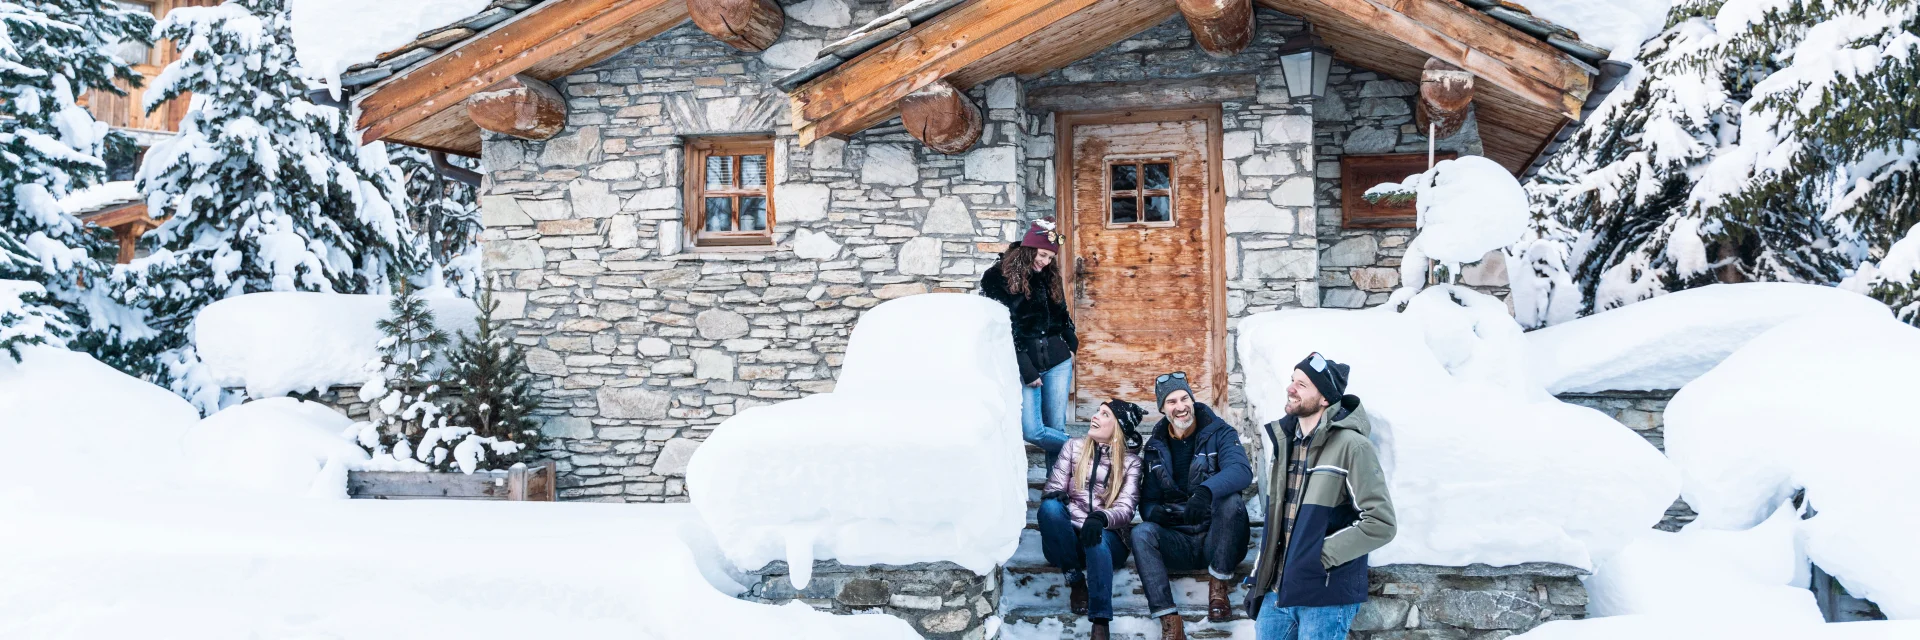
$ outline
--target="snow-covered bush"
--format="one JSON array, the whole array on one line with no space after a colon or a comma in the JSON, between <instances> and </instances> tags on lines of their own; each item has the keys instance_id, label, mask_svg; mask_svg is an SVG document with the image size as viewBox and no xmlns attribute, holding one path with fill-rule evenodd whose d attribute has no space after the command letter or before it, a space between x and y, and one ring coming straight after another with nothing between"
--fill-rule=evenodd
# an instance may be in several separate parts
<instances>
[{"instance_id":1,"label":"snow-covered bush","mask_svg":"<svg viewBox=\"0 0 1920 640\"><path fill-rule=\"evenodd\" d=\"M1700 515L1692 527L1740 530L1756 525L1799 489L1816 514L1799 526L1813 562L1840 579L1850 594L1874 601L1893 618L1920 618L1920 549L1913 544L1913 533L1920 525L1920 465L1920 395L1920 330L1884 315L1824 314L1797 319L1761 334L1677 393L1665 412L1667 453L1682 472L1684 498Z\"/></svg>"},{"instance_id":2,"label":"snow-covered bush","mask_svg":"<svg viewBox=\"0 0 1920 640\"><path fill-rule=\"evenodd\" d=\"M44 288L37 282L10 280L0 280L0 350L5 350L12 359L19 361L21 357L20 348L31 345L45 345L64 348L67 340L73 333L64 314L47 304Z\"/></svg>"},{"instance_id":3,"label":"snow-covered bush","mask_svg":"<svg viewBox=\"0 0 1920 640\"><path fill-rule=\"evenodd\" d=\"M435 324L433 312L416 291L407 288L390 300L390 315L376 324L384 336L378 344L379 357L365 366L370 373L359 392L359 399L374 407L371 421L355 423L345 431L383 463L392 462L403 469L418 468L443 471L457 469L468 474L488 466L498 458L515 456L526 447L510 438L519 429L510 429L506 437L489 436L470 426L452 424L446 409L452 398L443 372L449 368L445 350L451 338Z\"/></svg>"},{"instance_id":4,"label":"snow-covered bush","mask_svg":"<svg viewBox=\"0 0 1920 640\"><path fill-rule=\"evenodd\" d=\"M447 387L444 407L450 426L473 429L467 438L477 443L490 442L493 455L486 457L490 467L532 461L538 454L543 435L531 412L541 403L541 397L534 387L534 379L526 364L525 348L496 331L505 323L489 319L499 305L487 289L479 301L484 312L476 321L475 334L457 334L457 343L449 355L445 378ZM508 452L503 443L517 444L517 450Z\"/></svg>"},{"instance_id":5,"label":"snow-covered bush","mask_svg":"<svg viewBox=\"0 0 1920 640\"><path fill-rule=\"evenodd\" d=\"M1920 327L1920 224L1916 224L1902 239L1894 244L1879 261L1862 265L1858 271L1841 284L1842 288L1873 296L1889 305L1900 320Z\"/></svg>"},{"instance_id":6,"label":"snow-covered bush","mask_svg":"<svg viewBox=\"0 0 1920 640\"><path fill-rule=\"evenodd\" d=\"M1359 311L1304 309L1255 314L1239 324L1238 355L1246 374L1246 392L1257 424L1284 416L1285 390L1295 363L1315 350L1352 366L1350 392L1360 397L1371 419L1399 519L1396 539L1370 556L1375 564L1418 563L1460 566L1478 562L1499 566L1543 560L1592 569L1659 521L1679 490L1678 475L1657 449L1603 413L1556 401L1526 377L1524 337L1497 299L1463 288L1443 285L1426 289L1401 314L1388 307Z\"/></svg>"},{"instance_id":7,"label":"snow-covered bush","mask_svg":"<svg viewBox=\"0 0 1920 640\"><path fill-rule=\"evenodd\" d=\"M728 558L737 567L756 568L784 558L798 587L807 584L815 557L851 564L902 564L948 560L983 574L1013 555L1024 523L1026 496L1024 447L1019 428L1020 388L1006 309L983 297L960 294L925 294L885 302L862 315L852 333L836 391L746 410L720 424L693 455L687 469L687 491Z\"/></svg>"}]
</instances>

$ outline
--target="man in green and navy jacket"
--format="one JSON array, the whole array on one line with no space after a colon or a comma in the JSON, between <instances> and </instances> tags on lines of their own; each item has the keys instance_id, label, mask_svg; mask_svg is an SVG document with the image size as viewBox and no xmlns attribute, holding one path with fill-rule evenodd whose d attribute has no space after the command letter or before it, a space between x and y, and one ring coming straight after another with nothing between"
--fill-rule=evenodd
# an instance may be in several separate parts
<instances>
[{"instance_id":1,"label":"man in green and navy jacket","mask_svg":"<svg viewBox=\"0 0 1920 640\"><path fill-rule=\"evenodd\" d=\"M1395 536L1395 515L1376 450L1369 438L1370 424L1359 398L1345 393L1350 368L1313 353L1296 366L1288 389L1287 416L1264 426L1271 446L1262 490L1267 508L1267 533L1263 538L1244 608L1256 621L1257 640L1334 640L1345 638L1354 616L1368 595L1368 553L1388 543Z\"/></svg>"}]
</instances>

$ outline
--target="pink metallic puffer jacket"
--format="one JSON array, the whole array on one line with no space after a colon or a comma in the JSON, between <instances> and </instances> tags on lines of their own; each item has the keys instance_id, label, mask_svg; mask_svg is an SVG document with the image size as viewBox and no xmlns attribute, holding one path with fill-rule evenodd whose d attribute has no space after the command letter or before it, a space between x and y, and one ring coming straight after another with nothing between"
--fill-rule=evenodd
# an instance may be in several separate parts
<instances>
[{"instance_id":1,"label":"pink metallic puffer jacket","mask_svg":"<svg viewBox=\"0 0 1920 640\"><path fill-rule=\"evenodd\" d=\"M1088 442L1088 438L1080 437L1067 441L1056 459L1042 493L1062 492L1068 494L1064 502L1075 528L1083 527L1087 516L1096 510L1095 504L1105 496L1111 472L1111 447L1101 444L1094 458L1094 470L1088 486L1076 491L1072 486L1075 465ZM1123 531L1131 525L1138 502L1138 490L1142 463L1138 456L1122 451L1126 456L1124 484L1113 504L1099 510L1106 514L1108 529Z\"/></svg>"}]
</instances>

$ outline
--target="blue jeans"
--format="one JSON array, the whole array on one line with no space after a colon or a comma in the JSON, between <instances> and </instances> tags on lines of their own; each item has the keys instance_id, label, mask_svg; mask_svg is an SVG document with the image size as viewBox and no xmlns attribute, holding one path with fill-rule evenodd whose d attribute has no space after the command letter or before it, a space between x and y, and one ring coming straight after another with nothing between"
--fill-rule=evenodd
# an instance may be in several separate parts
<instances>
[{"instance_id":1,"label":"blue jeans","mask_svg":"<svg viewBox=\"0 0 1920 640\"><path fill-rule=\"evenodd\" d=\"M1269 592L1265 597L1258 617L1255 622L1256 640L1342 640L1347 637L1351 625L1362 604L1313 607L1277 607L1277 592Z\"/></svg>"},{"instance_id":2,"label":"blue jeans","mask_svg":"<svg viewBox=\"0 0 1920 640\"><path fill-rule=\"evenodd\" d=\"M1046 451L1049 468L1069 437L1064 428L1069 412L1069 395L1073 382L1073 359L1070 358L1040 375L1040 387L1023 386L1022 423L1023 439Z\"/></svg>"},{"instance_id":3,"label":"blue jeans","mask_svg":"<svg viewBox=\"0 0 1920 640\"><path fill-rule=\"evenodd\" d=\"M1065 571L1069 584L1085 581L1089 594L1088 618L1109 620L1113 617L1112 596L1112 580L1114 572L1124 566L1129 552L1120 534L1112 529L1105 530L1099 541L1090 546L1081 546L1078 537L1078 529L1072 523L1070 515L1063 501L1051 499L1042 502L1038 510L1038 527L1041 534L1043 554L1049 563Z\"/></svg>"}]
</instances>

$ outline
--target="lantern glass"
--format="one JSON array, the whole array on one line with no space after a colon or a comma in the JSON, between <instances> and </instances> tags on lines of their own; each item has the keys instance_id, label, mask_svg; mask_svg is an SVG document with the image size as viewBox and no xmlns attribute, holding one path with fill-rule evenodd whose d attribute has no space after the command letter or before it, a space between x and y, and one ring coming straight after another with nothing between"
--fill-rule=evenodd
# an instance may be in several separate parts
<instances>
[{"instance_id":1,"label":"lantern glass","mask_svg":"<svg viewBox=\"0 0 1920 640\"><path fill-rule=\"evenodd\" d=\"M1312 99L1324 96L1333 58L1332 52L1315 36L1308 34L1304 39L1282 48L1280 60L1290 96L1296 99Z\"/></svg>"}]
</instances>

